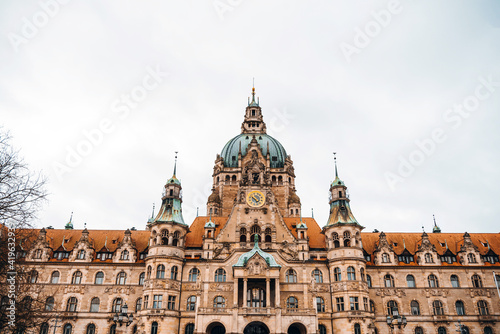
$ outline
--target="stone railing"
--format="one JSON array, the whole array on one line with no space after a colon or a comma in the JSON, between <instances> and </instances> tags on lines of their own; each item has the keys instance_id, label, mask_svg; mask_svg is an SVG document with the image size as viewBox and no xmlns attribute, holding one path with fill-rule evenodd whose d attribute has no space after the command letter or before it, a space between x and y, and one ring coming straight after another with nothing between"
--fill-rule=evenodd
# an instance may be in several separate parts
<instances>
[{"instance_id":1,"label":"stone railing","mask_svg":"<svg viewBox=\"0 0 500 334\"><path fill-rule=\"evenodd\" d=\"M285 314L290 315L316 315L316 310L311 308L312 309L293 308L285 308Z\"/></svg>"},{"instance_id":2,"label":"stone railing","mask_svg":"<svg viewBox=\"0 0 500 334\"><path fill-rule=\"evenodd\" d=\"M202 314L229 314L231 309L218 307L213 307L211 308L199 308L199 313Z\"/></svg>"}]
</instances>

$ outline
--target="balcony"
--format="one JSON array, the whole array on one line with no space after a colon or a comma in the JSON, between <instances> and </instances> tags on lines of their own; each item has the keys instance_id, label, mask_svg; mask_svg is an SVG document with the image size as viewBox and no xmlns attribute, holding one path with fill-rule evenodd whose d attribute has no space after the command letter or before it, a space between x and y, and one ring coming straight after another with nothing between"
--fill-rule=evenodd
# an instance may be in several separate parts
<instances>
[{"instance_id":1,"label":"balcony","mask_svg":"<svg viewBox=\"0 0 500 334\"><path fill-rule=\"evenodd\" d=\"M199 308L199 313L202 314L229 314L231 310L232 309L217 307L213 308L213 307L211 308Z\"/></svg>"},{"instance_id":2,"label":"balcony","mask_svg":"<svg viewBox=\"0 0 500 334\"><path fill-rule=\"evenodd\" d=\"M287 308L289 309L285 309L285 314L288 315L314 315L315 317L316 313L316 310L311 308L310 309L292 308Z\"/></svg>"},{"instance_id":3,"label":"balcony","mask_svg":"<svg viewBox=\"0 0 500 334\"><path fill-rule=\"evenodd\" d=\"M270 316L271 314L271 310L270 308L260 307L246 307L242 308L239 308L239 314L241 314L245 316L256 315L266 315Z\"/></svg>"}]
</instances>

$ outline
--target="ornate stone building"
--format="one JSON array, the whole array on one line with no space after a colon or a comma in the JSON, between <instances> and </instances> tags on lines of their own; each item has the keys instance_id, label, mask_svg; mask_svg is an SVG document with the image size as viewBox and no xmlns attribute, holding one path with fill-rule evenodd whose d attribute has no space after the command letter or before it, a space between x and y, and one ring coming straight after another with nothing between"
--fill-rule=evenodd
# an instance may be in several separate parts
<instances>
[{"instance_id":1,"label":"ornate stone building","mask_svg":"<svg viewBox=\"0 0 500 334\"><path fill-rule=\"evenodd\" d=\"M386 316L402 315L406 316L407 324L403 332L421 334L455 333L459 321L469 333L500 333L500 304L496 286L500 279L493 271L499 268L500 238L498 234L440 233L437 225L433 233L365 233L353 214L346 185L339 177L335 165L335 179L330 185L330 214L327 222L318 223L312 218L302 217L300 199L296 193L293 161L279 142L267 134L262 112L253 90L239 134L227 143L215 160L212 192L207 201L207 217L198 217L188 227L182 216L182 188L175 171L165 185L160 210L147 223L146 230L74 230L70 224L65 230L42 229L25 258L33 268L33 284L43 285L47 300L47 313L57 309L61 326L53 333L103 334L128 333L154 334L231 333L262 334L391 333ZM127 318L118 319L126 303L133 318L127 327ZM41 334L54 332L48 323L40 328Z\"/></svg>"}]
</instances>

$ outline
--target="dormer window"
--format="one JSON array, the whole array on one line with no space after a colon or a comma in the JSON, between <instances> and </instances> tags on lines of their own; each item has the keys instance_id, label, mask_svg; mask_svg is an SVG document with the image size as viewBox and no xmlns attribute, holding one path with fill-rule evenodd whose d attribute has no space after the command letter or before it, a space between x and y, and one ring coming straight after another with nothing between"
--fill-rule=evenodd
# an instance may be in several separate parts
<instances>
[{"instance_id":1,"label":"dormer window","mask_svg":"<svg viewBox=\"0 0 500 334\"><path fill-rule=\"evenodd\" d=\"M85 252L84 250L80 250L78 253L77 259L78 258L80 260L84 260L85 258Z\"/></svg>"}]
</instances>

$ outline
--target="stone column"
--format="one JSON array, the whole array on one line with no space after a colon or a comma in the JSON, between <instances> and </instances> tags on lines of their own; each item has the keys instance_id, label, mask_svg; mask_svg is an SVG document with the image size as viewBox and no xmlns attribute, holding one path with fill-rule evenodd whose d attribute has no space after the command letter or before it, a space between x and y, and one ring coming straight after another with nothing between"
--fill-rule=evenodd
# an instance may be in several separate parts
<instances>
[{"instance_id":1,"label":"stone column","mask_svg":"<svg viewBox=\"0 0 500 334\"><path fill-rule=\"evenodd\" d=\"M243 283L243 307L247 307L247 282L248 280L249 279L245 278L243 280L244 285Z\"/></svg>"},{"instance_id":2,"label":"stone column","mask_svg":"<svg viewBox=\"0 0 500 334\"><path fill-rule=\"evenodd\" d=\"M266 278L266 305L269 309L270 305L271 307L270 302L270 278Z\"/></svg>"},{"instance_id":3,"label":"stone column","mask_svg":"<svg viewBox=\"0 0 500 334\"><path fill-rule=\"evenodd\" d=\"M235 278L234 281L233 298L233 307L238 307L238 278Z\"/></svg>"},{"instance_id":4,"label":"stone column","mask_svg":"<svg viewBox=\"0 0 500 334\"><path fill-rule=\"evenodd\" d=\"M276 289L275 304L276 307L280 307L280 283L278 278L276 278L275 281L276 285Z\"/></svg>"}]
</instances>

